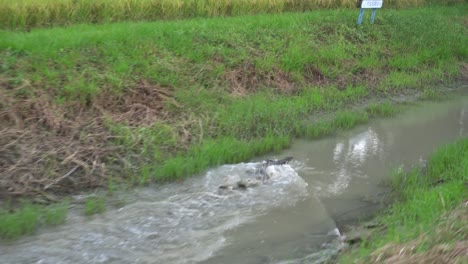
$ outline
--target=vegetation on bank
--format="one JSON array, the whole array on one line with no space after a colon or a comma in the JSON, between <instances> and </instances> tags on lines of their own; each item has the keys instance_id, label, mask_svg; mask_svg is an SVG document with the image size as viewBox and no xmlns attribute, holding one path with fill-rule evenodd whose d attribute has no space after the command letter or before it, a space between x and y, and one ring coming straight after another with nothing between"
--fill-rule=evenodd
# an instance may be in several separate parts
<instances>
[{"instance_id":1,"label":"vegetation on bank","mask_svg":"<svg viewBox=\"0 0 468 264\"><path fill-rule=\"evenodd\" d=\"M100 197L88 197L90 198L86 199L84 206L84 213L89 216L95 214L101 213L105 211L105 202L104 198Z\"/></svg>"},{"instance_id":2,"label":"vegetation on bank","mask_svg":"<svg viewBox=\"0 0 468 264\"><path fill-rule=\"evenodd\" d=\"M466 263L468 256L468 188L468 138L463 138L452 144L439 148L428 160L425 168L416 168L408 172L398 172L391 178L396 202L388 208L386 213L377 218L381 226L368 240L340 256L340 263Z\"/></svg>"},{"instance_id":3,"label":"vegetation on bank","mask_svg":"<svg viewBox=\"0 0 468 264\"><path fill-rule=\"evenodd\" d=\"M327 10L307 13L266 15L164 22L73 26L68 28L36 29L28 33L0 31L0 96L0 138L1 194L14 197L50 193L58 194L126 181L130 184L185 177L201 171L209 166L240 161L287 146L293 137L319 137L366 122L370 116L388 114L390 106L365 110L347 110L350 105L361 105L375 98L384 99L410 91L438 94L427 89L430 84L452 82L466 77L467 39L466 19L467 5L395 11L382 9L375 24L356 27L356 10ZM330 119L319 118L326 113L339 113Z\"/></svg>"},{"instance_id":4,"label":"vegetation on bank","mask_svg":"<svg viewBox=\"0 0 468 264\"><path fill-rule=\"evenodd\" d=\"M327 8L355 8L356 0L230 0L14 0L0 0L0 28L19 29L29 29L35 27L46 27L60 25L69 25L79 23L104 23L122 21L140 21L206 17L230 16L267 13L301 12ZM404 0L385 0L385 8L419 7L436 2L439 4L462 3L464 0Z\"/></svg>"},{"instance_id":5,"label":"vegetation on bank","mask_svg":"<svg viewBox=\"0 0 468 264\"><path fill-rule=\"evenodd\" d=\"M4 239L8 240L15 239L23 235L31 233L41 226L53 226L65 222L68 210L68 203L64 202L47 206L43 206L27 203L18 208L11 208L7 206L0 208L0 239Z\"/></svg>"}]
</instances>

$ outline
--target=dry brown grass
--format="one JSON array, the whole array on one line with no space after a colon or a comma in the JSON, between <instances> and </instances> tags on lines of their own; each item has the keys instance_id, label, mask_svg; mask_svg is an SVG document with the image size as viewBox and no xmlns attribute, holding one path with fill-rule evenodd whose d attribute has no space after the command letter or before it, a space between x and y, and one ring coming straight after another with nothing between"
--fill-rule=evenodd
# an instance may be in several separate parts
<instances>
[{"instance_id":1,"label":"dry brown grass","mask_svg":"<svg viewBox=\"0 0 468 264\"><path fill-rule=\"evenodd\" d=\"M164 104L167 103L178 104L172 98L172 93L171 89L153 84L146 80L141 80L136 87L123 94L116 96L106 93L102 94L97 101L101 103L95 106L116 122L123 123L132 126L152 125L156 120L166 119L170 113L164 110ZM112 97L112 101L108 99Z\"/></svg>"},{"instance_id":2,"label":"dry brown grass","mask_svg":"<svg viewBox=\"0 0 468 264\"><path fill-rule=\"evenodd\" d=\"M277 68L275 68L267 72L258 70L252 62L245 61L241 66L235 69L228 71L223 75L228 84L231 94L237 96L244 96L252 93L256 91L261 87L267 87L274 88L276 91L284 93L293 93L299 85L299 83L293 81L291 75Z\"/></svg>"},{"instance_id":3,"label":"dry brown grass","mask_svg":"<svg viewBox=\"0 0 468 264\"><path fill-rule=\"evenodd\" d=\"M0 91L2 101L0 108L0 198L39 195L51 198L50 193L63 193L106 185L110 176L114 173L122 174L121 170L132 167L126 157L126 153L122 146L115 145L111 141L116 138L105 126L106 120L133 126L147 126L168 116L163 107L166 102L173 102L170 90L152 85L143 79L136 87L117 96L105 92L88 105L76 102L59 105L53 102L53 95L43 92L38 95L39 90L35 89L36 94L23 98L15 96L15 91L20 88L3 87Z\"/></svg>"}]
</instances>

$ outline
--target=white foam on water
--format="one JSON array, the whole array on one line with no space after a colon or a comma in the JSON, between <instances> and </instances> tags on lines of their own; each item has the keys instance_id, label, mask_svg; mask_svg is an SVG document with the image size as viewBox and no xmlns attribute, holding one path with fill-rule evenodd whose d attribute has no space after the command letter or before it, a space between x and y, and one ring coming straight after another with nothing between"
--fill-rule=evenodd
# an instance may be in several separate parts
<instances>
[{"instance_id":1,"label":"white foam on water","mask_svg":"<svg viewBox=\"0 0 468 264\"><path fill-rule=\"evenodd\" d=\"M222 190L217 188L226 181L255 178L253 174L259 163L243 163L233 165L225 165L208 171L205 175L181 184L174 184L158 189L145 189L138 201L116 210L106 212L91 219L84 218L80 221L74 221L45 233L30 237L21 242L6 246L0 246L1 258L9 263L176 263L196 263L208 258L228 244L223 233L250 221L263 214L272 208L291 205L307 196L307 183L288 165L267 167L267 172L271 178L265 183L245 190Z\"/></svg>"}]
</instances>

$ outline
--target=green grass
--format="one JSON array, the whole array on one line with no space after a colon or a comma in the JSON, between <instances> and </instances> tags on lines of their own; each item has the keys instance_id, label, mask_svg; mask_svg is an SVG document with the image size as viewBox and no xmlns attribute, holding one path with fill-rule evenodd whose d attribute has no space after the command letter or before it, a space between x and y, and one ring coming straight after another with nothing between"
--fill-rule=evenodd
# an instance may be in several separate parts
<instances>
[{"instance_id":1,"label":"green grass","mask_svg":"<svg viewBox=\"0 0 468 264\"><path fill-rule=\"evenodd\" d=\"M399 110L395 106L395 105L388 101L384 101L386 102L378 103L374 103L370 104L366 107L366 111L370 117L389 117L393 116L398 113Z\"/></svg>"},{"instance_id":2,"label":"green grass","mask_svg":"<svg viewBox=\"0 0 468 264\"><path fill-rule=\"evenodd\" d=\"M425 252L434 247L441 244L453 244L466 238L466 233L460 232L465 224L459 220L448 221L446 217L448 213L457 208L460 204L468 199L468 193L466 187L468 179L468 139L464 138L452 144L440 148L427 160L427 166L424 170L414 169L408 172L398 172L393 175L392 181L396 202L378 219L385 227L385 231L377 233L359 247L341 256L341 263L352 263L361 262L366 263L371 261L371 253L381 250L386 245L413 243L417 252ZM466 209L461 208L462 219L466 219Z\"/></svg>"},{"instance_id":3,"label":"green grass","mask_svg":"<svg viewBox=\"0 0 468 264\"><path fill-rule=\"evenodd\" d=\"M46 225L50 225L52 226L62 224L65 222L67 213L68 211L68 203L64 202L63 203L55 204L48 206L43 212L43 216L42 214L44 224Z\"/></svg>"},{"instance_id":4,"label":"green grass","mask_svg":"<svg viewBox=\"0 0 468 264\"><path fill-rule=\"evenodd\" d=\"M105 202L104 198L98 197L90 197L86 199L84 206L84 211L85 215L89 216L94 214L103 213L105 210Z\"/></svg>"},{"instance_id":5,"label":"green grass","mask_svg":"<svg viewBox=\"0 0 468 264\"><path fill-rule=\"evenodd\" d=\"M32 28L30 32L0 31L0 111L24 121L25 126L43 127L50 137L62 136L90 147L124 146L126 152L112 153L101 159L108 170L100 169L100 164L86 160L90 178L110 179L108 185L110 190L126 181L131 185L182 178L199 173L211 166L245 161L259 155L284 149L297 137L316 139L365 123L371 118L392 116L399 110L387 100L398 94L422 92L425 99L433 100L440 97L441 91L426 88L434 84L443 85L455 81L468 57L466 19L468 5L400 10L379 9L375 25L356 26L357 9L346 9L280 14L274 8L281 6L282 1L273 1L273 9L248 9L255 13L276 13L205 19L200 18L176 21L147 22L154 18L130 12L127 17L119 17L121 13L102 9L92 13L71 14L49 11L58 7L57 2L49 1L37 13L24 10L39 7L31 1L5 16L0 13L0 20L11 28L123 20L142 20L146 21L94 25L86 24L44 29ZM65 220L66 206L45 211L34 205L27 205L11 214L3 212L0 217L0 233L2 237L13 238L35 231L37 226L59 224ZM49 151L36 160L54 160L43 166L43 171L35 167L34 172L49 178L64 176L57 167L70 161L61 156L49 157ZM154 113L150 122L140 121L142 114L126 117L133 105L142 104ZM103 198L90 198L85 205L85 215L105 211ZM279 11L310 10L305 5L316 1L300 1L305 6ZM191 16L216 16L224 14L209 11ZM79 1L80 5L105 5L98 1ZM232 9L228 15L239 15L247 12ZM103 141L92 141L95 135L106 135ZM53 18L42 16L40 12L48 12ZM101 177L90 172L112 174ZM365 105L375 99L382 103ZM118 162L123 160L126 166L119 167ZM150 1L132 2L144 5ZM170 6L177 1L165 1ZM77 182L89 183L88 178Z\"/></svg>"},{"instance_id":6,"label":"green grass","mask_svg":"<svg viewBox=\"0 0 468 264\"><path fill-rule=\"evenodd\" d=\"M129 125L132 119L123 120L104 115L104 126L113 136L113 143L124 146L134 155L156 166L143 166L140 179L129 176L134 183L144 183L151 179L165 179L183 177L199 172L207 167L227 162L237 162L275 149L296 136L311 138L321 137L365 122L372 117L393 115L393 110L389 103L369 106L366 111L357 113L347 110L347 106L360 104L375 97L386 98L411 90L422 90L428 98L432 94L426 88L428 84L452 82L460 73L460 63L466 61L468 35L462 21L466 17L467 5L406 10L380 10L375 25L356 26L356 10L326 10L311 12L158 22L120 23L101 25L79 25L66 28L37 29L27 33L0 31L0 59L3 63L0 72L0 82L7 88L2 91L14 104L38 99L47 101L57 119L73 123L73 114L98 106L102 108L113 101L122 101L140 91L143 82L167 94L162 103L162 114L169 118L158 118L149 124L138 123ZM335 120L307 122L311 117L324 113L336 113ZM155 97L142 94L140 101ZM118 109L111 108L105 112L112 114ZM87 131L82 129L81 134L85 139Z\"/></svg>"},{"instance_id":7,"label":"green grass","mask_svg":"<svg viewBox=\"0 0 468 264\"><path fill-rule=\"evenodd\" d=\"M30 234L34 232L39 226L53 226L65 222L68 208L68 203L60 203L47 206L42 206L30 204L25 204L16 209L12 212L9 212L10 208L3 208L3 211L0 211L0 238L8 240L15 239L23 235Z\"/></svg>"},{"instance_id":8,"label":"green grass","mask_svg":"<svg viewBox=\"0 0 468 264\"><path fill-rule=\"evenodd\" d=\"M144 166L141 170L143 177L155 177L159 180L163 180L186 177L201 172L210 166L238 163L268 152L277 152L290 145L291 138L287 136L283 136L267 135L267 136L247 141L243 141L230 137L219 138L215 140L208 140L199 145L194 146L185 153L166 160L162 165L154 165Z\"/></svg>"},{"instance_id":9,"label":"green grass","mask_svg":"<svg viewBox=\"0 0 468 264\"><path fill-rule=\"evenodd\" d=\"M330 8L354 8L356 3L354 0L337 1L333 0L220 0L98 0L0 0L0 28L9 28L20 29L40 26L67 25L77 23L102 23L129 20L157 20L202 17L232 16L239 15L266 13L299 12L317 9ZM420 0L411 0L403 1L389 0L385 2L385 7L411 7L425 5L432 1ZM463 2L457 0L450 2Z\"/></svg>"},{"instance_id":10,"label":"green grass","mask_svg":"<svg viewBox=\"0 0 468 264\"><path fill-rule=\"evenodd\" d=\"M447 98L447 95L436 89L428 88L423 90L422 99L432 101L439 101Z\"/></svg>"}]
</instances>

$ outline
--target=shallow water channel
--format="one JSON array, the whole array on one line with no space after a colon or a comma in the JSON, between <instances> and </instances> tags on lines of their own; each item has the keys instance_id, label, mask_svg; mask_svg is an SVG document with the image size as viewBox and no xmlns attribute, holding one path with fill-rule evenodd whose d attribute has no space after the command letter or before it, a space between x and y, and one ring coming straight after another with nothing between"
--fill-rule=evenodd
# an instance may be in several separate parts
<instances>
[{"instance_id":1,"label":"shallow water channel","mask_svg":"<svg viewBox=\"0 0 468 264\"><path fill-rule=\"evenodd\" d=\"M116 196L125 200L125 205L117 209L109 209L103 214L91 217L82 217L82 208L72 210L65 225L43 230L39 233L13 242L0 244L0 263L214 263L320 263L335 253L339 246L340 229L347 224L374 213L383 206L388 189L385 184L393 168L407 168L415 164L423 164L426 158L436 147L468 135L468 96L457 100L441 103L427 103L410 109L394 118L378 120L334 137L314 141L296 140L290 148L275 156L260 157L249 163L226 165L211 169L204 174L183 182L136 189ZM245 190L221 190L217 187L227 181L252 177L252 173L263 158L280 158L293 155L294 159L289 165L272 167L272 178L264 184Z\"/></svg>"}]
</instances>

